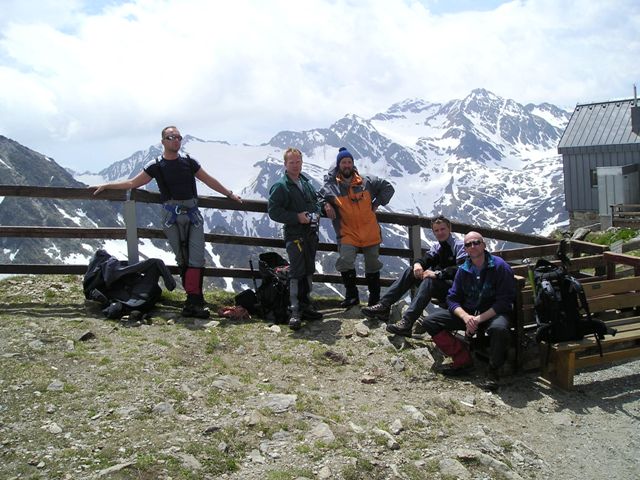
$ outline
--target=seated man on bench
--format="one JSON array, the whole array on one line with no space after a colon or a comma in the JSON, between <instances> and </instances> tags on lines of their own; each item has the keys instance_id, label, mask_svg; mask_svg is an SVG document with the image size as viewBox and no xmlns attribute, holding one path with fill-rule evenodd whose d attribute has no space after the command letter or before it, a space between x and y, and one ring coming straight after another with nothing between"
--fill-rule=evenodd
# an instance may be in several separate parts
<instances>
[{"instance_id":1,"label":"seated man on bench","mask_svg":"<svg viewBox=\"0 0 640 480\"><path fill-rule=\"evenodd\" d=\"M509 342L509 325L515 297L515 278L510 266L501 258L486 252L484 240L480 233L473 231L464 236L464 247L469 257L459 268L447 297L448 310L439 310L420 321L416 328L429 333L437 347L446 355L452 357L453 363L439 372L445 375L457 376L469 373L473 367L473 361L466 344L450 332L463 329L467 336L472 336L480 329L489 335L490 348L489 371L487 389L497 389L498 371L505 361Z\"/></svg>"},{"instance_id":2,"label":"seated man on bench","mask_svg":"<svg viewBox=\"0 0 640 480\"><path fill-rule=\"evenodd\" d=\"M389 318L390 307L409 291L412 287L419 285L416 293L401 320L394 324L387 325L387 331L394 334L406 336L411 336L414 322L418 319L433 297L438 298L443 302L457 270L457 264L463 262L467 255L462 242L451 234L451 222L443 216L438 216L432 222L432 230L438 242L432 246L423 258L415 261L412 267L407 268L399 278L392 284L378 303L372 306L362 308L362 313L367 317L387 322Z\"/></svg>"}]
</instances>

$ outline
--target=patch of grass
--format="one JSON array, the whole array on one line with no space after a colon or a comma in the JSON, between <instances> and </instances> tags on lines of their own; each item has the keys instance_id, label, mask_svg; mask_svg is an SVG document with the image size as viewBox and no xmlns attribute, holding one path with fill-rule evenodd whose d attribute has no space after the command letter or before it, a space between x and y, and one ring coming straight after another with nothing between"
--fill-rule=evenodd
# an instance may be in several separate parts
<instances>
[{"instance_id":1,"label":"patch of grass","mask_svg":"<svg viewBox=\"0 0 640 480\"><path fill-rule=\"evenodd\" d=\"M636 237L640 234L640 230L637 230L629 228L621 228L609 231L601 232L593 232L587 235L586 240L590 242L602 245L610 245L620 240L624 242Z\"/></svg>"},{"instance_id":2,"label":"patch of grass","mask_svg":"<svg viewBox=\"0 0 640 480\"><path fill-rule=\"evenodd\" d=\"M218 335L217 334L212 332L209 336L206 342L205 349L206 354L210 354L215 353L216 349L220 347L221 341Z\"/></svg>"},{"instance_id":3,"label":"patch of grass","mask_svg":"<svg viewBox=\"0 0 640 480\"><path fill-rule=\"evenodd\" d=\"M274 392L276 389L274 385L273 384L265 383L260 383L256 385L259 390L266 392Z\"/></svg>"},{"instance_id":4,"label":"patch of grass","mask_svg":"<svg viewBox=\"0 0 640 480\"><path fill-rule=\"evenodd\" d=\"M230 305L234 305L234 298L236 294L235 292L229 292L217 289L208 289L208 291L204 294L206 302L210 305L212 311L216 311L219 307Z\"/></svg>"},{"instance_id":5,"label":"patch of grass","mask_svg":"<svg viewBox=\"0 0 640 480\"><path fill-rule=\"evenodd\" d=\"M311 453L311 448L309 445L305 444L297 444L295 448L297 452L303 454L307 455Z\"/></svg>"},{"instance_id":6,"label":"patch of grass","mask_svg":"<svg viewBox=\"0 0 640 480\"><path fill-rule=\"evenodd\" d=\"M274 353L272 354L271 355L271 360L275 362L279 362L283 365L287 365L294 364L298 359L296 356L292 355L287 355L280 353Z\"/></svg>"},{"instance_id":7,"label":"patch of grass","mask_svg":"<svg viewBox=\"0 0 640 480\"><path fill-rule=\"evenodd\" d=\"M302 468L293 467L283 470L269 470L266 474L265 480L294 480L299 477L308 478L314 478L315 476L312 470L307 468Z\"/></svg>"},{"instance_id":8,"label":"patch of grass","mask_svg":"<svg viewBox=\"0 0 640 480\"><path fill-rule=\"evenodd\" d=\"M280 431L288 431L290 426L285 423L277 423L267 420L268 421L258 422L255 426L255 428L262 432L266 438L271 439L273 438L274 434Z\"/></svg>"},{"instance_id":9,"label":"patch of grass","mask_svg":"<svg viewBox=\"0 0 640 480\"><path fill-rule=\"evenodd\" d=\"M324 401L317 396L311 395L305 392L297 392L296 409L299 412L305 412L312 413L318 415L324 416L328 416L328 410L330 407L326 405Z\"/></svg>"},{"instance_id":10,"label":"patch of grass","mask_svg":"<svg viewBox=\"0 0 640 480\"><path fill-rule=\"evenodd\" d=\"M78 391L78 387L70 383L66 382L65 381L62 391L65 393L72 394L77 392Z\"/></svg>"},{"instance_id":11,"label":"patch of grass","mask_svg":"<svg viewBox=\"0 0 640 480\"><path fill-rule=\"evenodd\" d=\"M217 355L213 356L209 359L209 360L211 367L213 367L215 371L216 371L220 373L226 372L228 371L228 367L226 363L222 357Z\"/></svg>"},{"instance_id":12,"label":"patch of grass","mask_svg":"<svg viewBox=\"0 0 640 480\"><path fill-rule=\"evenodd\" d=\"M206 472L210 474L219 475L226 473L234 472L239 470L238 459L243 458L248 448L247 444L240 440L234 431L221 430L213 435L211 442L197 442L191 443L185 447L185 451L190 454L195 456L202 464ZM218 444L223 441L227 444L228 450L225 452L218 450Z\"/></svg>"},{"instance_id":13,"label":"patch of grass","mask_svg":"<svg viewBox=\"0 0 640 480\"><path fill-rule=\"evenodd\" d=\"M412 463L409 463L402 466L401 471L407 479L412 480L427 480L433 478L435 474L439 473L439 467L437 461L431 460L433 461L427 462L426 466L419 467Z\"/></svg>"},{"instance_id":14,"label":"patch of grass","mask_svg":"<svg viewBox=\"0 0 640 480\"><path fill-rule=\"evenodd\" d=\"M213 388L208 391L205 401L206 406L211 407L217 405L223 404L223 398L220 390L216 388Z\"/></svg>"},{"instance_id":15,"label":"patch of grass","mask_svg":"<svg viewBox=\"0 0 640 480\"><path fill-rule=\"evenodd\" d=\"M185 401L188 397L187 393L182 390L178 389L174 387L170 387L166 392L166 396L179 402Z\"/></svg>"},{"instance_id":16,"label":"patch of grass","mask_svg":"<svg viewBox=\"0 0 640 480\"><path fill-rule=\"evenodd\" d=\"M375 470L375 467L369 460L361 458L357 458L355 465L349 465L343 468L341 473L345 480L362 480L374 478L373 474Z\"/></svg>"}]
</instances>

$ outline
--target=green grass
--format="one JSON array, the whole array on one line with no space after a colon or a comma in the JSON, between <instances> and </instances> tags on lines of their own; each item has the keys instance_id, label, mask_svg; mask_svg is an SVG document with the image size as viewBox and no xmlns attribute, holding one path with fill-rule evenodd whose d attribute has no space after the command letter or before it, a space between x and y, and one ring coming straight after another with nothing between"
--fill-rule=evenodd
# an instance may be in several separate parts
<instances>
[{"instance_id":1,"label":"green grass","mask_svg":"<svg viewBox=\"0 0 640 480\"><path fill-rule=\"evenodd\" d=\"M291 467L287 469L283 469L271 470L266 473L265 480L294 480L301 477L306 478L314 478L315 476L311 469L305 468Z\"/></svg>"},{"instance_id":2,"label":"green grass","mask_svg":"<svg viewBox=\"0 0 640 480\"><path fill-rule=\"evenodd\" d=\"M640 230L638 230L627 228L621 228L616 230L601 232L593 232L586 236L586 241L602 245L610 245L620 240L627 241L640 235Z\"/></svg>"}]
</instances>

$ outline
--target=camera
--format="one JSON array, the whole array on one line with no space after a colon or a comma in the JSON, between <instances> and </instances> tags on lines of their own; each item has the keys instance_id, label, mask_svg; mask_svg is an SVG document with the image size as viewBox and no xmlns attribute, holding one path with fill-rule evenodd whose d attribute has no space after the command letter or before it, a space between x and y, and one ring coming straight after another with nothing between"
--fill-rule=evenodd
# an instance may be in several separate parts
<instances>
[{"instance_id":1,"label":"camera","mask_svg":"<svg viewBox=\"0 0 640 480\"><path fill-rule=\"evenodd\" d=\"M318 230L319 224L320 215L317 213L307 213L306 215L309 220L309 225L311 229L311 230L316 231Z\"/></svg>"}]
</instances>

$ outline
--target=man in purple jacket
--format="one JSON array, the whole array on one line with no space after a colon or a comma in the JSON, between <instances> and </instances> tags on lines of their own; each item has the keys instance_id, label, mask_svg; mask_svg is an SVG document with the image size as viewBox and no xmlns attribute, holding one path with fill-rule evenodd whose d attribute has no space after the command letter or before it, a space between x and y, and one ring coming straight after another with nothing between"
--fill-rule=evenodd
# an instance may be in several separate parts
<instances>
[{"instance_id":1,"label":"man in purple jacket","mask_svg":"<svg viewBox=\"0 0 640 480\"><path fill-rule=\"evenodd\" d=\"M464 238L464 246L469 257L458 269L452 286L447 295L448 310L437 311L418 323L415 328L429 333L437 347L446 355L452 357L453 361L451 365L440 370L443 375L458 376L468 373L473 367L473 361L469 351L464 342L454 336L451 331L464 330L467 336L473 336L477 331L486 332L490 339L489 375L487 387L492 389L497 387L499 369L505 362L509 339L509 325L515 297L515 280L511 268L504 260L487 252L483 237L477 232L471 231Z\"/></svg>"}]
</instances>

